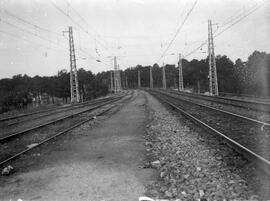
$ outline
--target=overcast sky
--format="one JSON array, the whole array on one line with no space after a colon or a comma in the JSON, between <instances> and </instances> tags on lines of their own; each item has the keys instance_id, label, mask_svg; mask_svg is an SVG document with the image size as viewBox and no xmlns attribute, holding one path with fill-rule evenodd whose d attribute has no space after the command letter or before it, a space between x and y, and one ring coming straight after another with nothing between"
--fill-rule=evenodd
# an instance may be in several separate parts
<instances>
[{"instance_id":1,"label":"overcast sky","mask_svg":"<svg viewBox=\"0 0 270 201\"><path fill-rule=\"evenodd\" d=\"M68 30L68 25L73 27L77 61L77 68L82 68L93 71L94 73L113 69L111 58L116 55L121 69L139 65L152 65L157 62L161 65L162 63L177 64L178 54L186 55L201 44L207 39L207 20L211 18L213 25L213 32L218 33L233 23L233 19L238 19L258 6L263 5L253 13L236 24L214 39L216 54L224 54L234 61L238 58L245 60L255 50L270 52L270 0L198 0L195 6L164 57L159 59L185 18L196 0L2 0L0 5L1 9L0 16L0 78L9 77L18 74L26 74L31 76L40 75L55 75L60 69L69 69L68 35L62 36L62 31ZM207 54L207 44L200 49L186 58L187 60L206 58Z\"/></svg>"}]
</instances>

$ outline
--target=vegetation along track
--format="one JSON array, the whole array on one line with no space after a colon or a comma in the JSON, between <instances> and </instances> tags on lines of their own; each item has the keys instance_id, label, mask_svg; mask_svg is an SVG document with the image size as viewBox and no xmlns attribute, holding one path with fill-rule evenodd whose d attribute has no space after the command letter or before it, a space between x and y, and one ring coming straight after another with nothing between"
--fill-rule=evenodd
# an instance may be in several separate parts
<instances>
[{"instance_id":1,"label":"vegetation along track","mask_svg":"<svg viewBox=\"0 0 270 201\"><path fill-rule=\"evenodd\" d=\"M270 173L270 158L269 145L270 139L269 135L270 129L270 124L253 119L238 115L233 114L233 113L205 106L189 101L180 99L176 96L167 92L159 90L153 90L149 92L162 101L166 103L189 118L197 124L219 136L227 142L231 146L237 151L246 156L250 160L255 162L260 165L263 169Z\"/></svg>"},{"instance_id":2,"label":"vegetation along track","mask_svg":"<svg viewBox=\"0 0 270 201\"><path fill-rule=\"evenodd\" d=\"M58 121L51 122L46 125L41 125L40 127L36 128L29 129L25 132L17 133L17 136L6 136L0 140L0 166L2 166L22 155L27 152L67 132L85 123L94 119L98 116L100 116L112 109L115 105L114 103L120 100L124 100L123 97L128 97L123 95L107 101L106 102L98 103L94 106L84 111L80 112ZM68 119L70 121L62 121ZM28 135L21 135L26 133Z\"/></svg>"},{"instance_id":3,"label":"vegetation along track","mask_svg":"<svg viewBox=\"0 0 270 201\"><path fill-rule=\"evenodd\" d=\"M217 96L212 96L200 94L191 93L175 91L174 90L170 90L170 92L176 94L176 95L180 95L184 97L209 101L220 104L233 106L250 110L266 112L270 112L270 102L263 101L247 100L242 100L234 98L225 97Z\"/></svg>"}]
</instances>

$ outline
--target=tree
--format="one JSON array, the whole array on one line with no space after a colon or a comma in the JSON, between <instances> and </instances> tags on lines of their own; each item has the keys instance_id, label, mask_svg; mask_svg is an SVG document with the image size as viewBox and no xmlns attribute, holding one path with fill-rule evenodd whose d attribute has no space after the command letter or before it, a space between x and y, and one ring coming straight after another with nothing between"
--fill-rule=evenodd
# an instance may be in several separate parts
<instances>
[{"instance_id":1,"label":"tree","mask_svg":"<svg viewBox=\"0 0 270 201\"><path fill-rule=\"evenodd\" d=\"M218 55L216 58L217 73L218 81L219 92L232 93L236 93L237 91L238 81L239 80L235 79L234 64L227 56L223 55L224 56Z\"/></svg>"}]
</instances>

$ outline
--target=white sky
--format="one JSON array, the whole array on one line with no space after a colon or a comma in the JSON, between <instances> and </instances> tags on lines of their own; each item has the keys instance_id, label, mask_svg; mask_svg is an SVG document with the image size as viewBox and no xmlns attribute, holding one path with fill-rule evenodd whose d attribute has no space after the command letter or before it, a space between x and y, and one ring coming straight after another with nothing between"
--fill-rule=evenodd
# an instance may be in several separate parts
<instances>
[{"instance_id":1,"label":"white sky","mask_svg":"<svg viewBox=\"0 0 270 201\"><path fill-rule=\"evenodd\" d=\"M198 46L207 39L207 20L212 18L213 30L219 26L217 33L222 30L222 24L233 17L243 13L247 13L258 5L265 3L262 7L214 39L216 54L225 54L234 61L238 58L245 60L255 50L270 52L270 0L199 0L167 53L176 55L167 55L160 60L159 58L187 14L195 0L2 0L0 4L0 78L11 77L16 74L39 75L55 75L60 69L69 69L69 62L68 41L62 36L62 31L67 30L69 26L73 26L77 63L77 69L82 67L95 73L106 70L111 70L113 67L109 57L116 55L121 69L138 65L152 65L158 61L176 65L179 53L185 55ZM194 58L200 59L206 57L207 45L185 59L190 60ZM11 16L10 13L26 21L59 34L58 35L41 30L25 23ZM95 59L100 59L104 63L98 63ZM62 14L55 5L64 11ZM78 49L82 48L83 52Z\"/></svg>"}]
</instances>

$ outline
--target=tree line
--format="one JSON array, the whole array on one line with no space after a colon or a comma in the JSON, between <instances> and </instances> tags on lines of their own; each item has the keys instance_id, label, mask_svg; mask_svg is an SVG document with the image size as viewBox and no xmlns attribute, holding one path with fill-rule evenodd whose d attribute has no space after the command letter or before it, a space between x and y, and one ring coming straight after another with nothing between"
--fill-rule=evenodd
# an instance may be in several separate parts
<instances>
[{"instance_id":1,"label":"tree line","mask_svg":"<svg viewBox=\"0 0 270 201\"><path fill-rule=\"evenodd\" d=\"M218 88L221 93L231 93L239 95L269 96L270 76L270 55L264 52L254 51L248 58L246 62L238 59L234 62L225 55L220 55L216 56L216 61L218 81ZM209 91L209 69L208 58L200 60L194 59L190 61L182 58L183 76L184 88L192 92L204 93ZM150 87L150 66L145 66L137 65L136 67L125 69L127 70L121 72L123 85L127 76L127 83L129 88L134 88L138 87L137 74L139 69L141 80L141 87ZM166 82L167 88L178 88L178 81L179 77L178 72L178 66L167 64L165 66ZM154 88L162 88L162 67L155 63L152 67L153 84Z\"/></svg>"},{"instance_id":2,"label":"tree line","mask_svg":"<svg viewBox=\"0 0 270 201\"><path fill-rule=\"evenodd\" d=\"M57 75L51 76L37 76L31 77L27 75L16 75L11 78L0 79L0 111L5 112L12 109L24 109L28 105L34 101L37 102L41 101L40 98L45 95L47 96L52 104L56 103L56 99L61 99L63 103L69 102L70 96L70 75L68 71L64 69L59 71ZM88 100L104 95L108 94L108 79L109 73L105 72L99 73L95 75L90 71L87 71L81 68L77 71L78 75L79 89L82 100Z\"/></svg>"},{"instance_id":3,"label":"tree line","mask_svg":"<svg viewBox=\"0 0 270 201\"><path fill-rule=\"evenodd\" d=\"M246 62L238 59L234 62L225 55L220 55L216 56L216 61L219 91L225 93L231 93L239 95L247 94L257 96L269 96L270 76L270 55L264 52L254 51L248 58ZM68 70L60 70L57 75L51 76L38 76L30 77L26 75L16 75L11 78L0 79L0 100L1 112L7 111L14 108L19 109L26 107L30 103L37 97L39 97L43 94L47 94L51 98L51 102L54 103L56 98L61 99L64 103L68 102L70 95L70 78ZM184 88L192 92L204 93L209 91L209 80L208 76L209 72L208 62L208 58L199 60L195 59L189 61L185 59L182 59ZM107 94L111 88L110 84L111 82L110 77L111 71L102 72L94 75L91 71L87 71L81 68L78 72L79 90L81 95L81 99L88 100ZM124 88L138 88L138 70L140 71L141 83L141 87L149 87L150 83L150 67L152 67L153 85L156 88L162 88L162 67L155 63L153 66L143 66L139 65L125 69L120 71L122 86ZM178 66L168 64L165 66L166 72L166 80L167 88L178 88Z\"/></svg>"}]
</instances>

